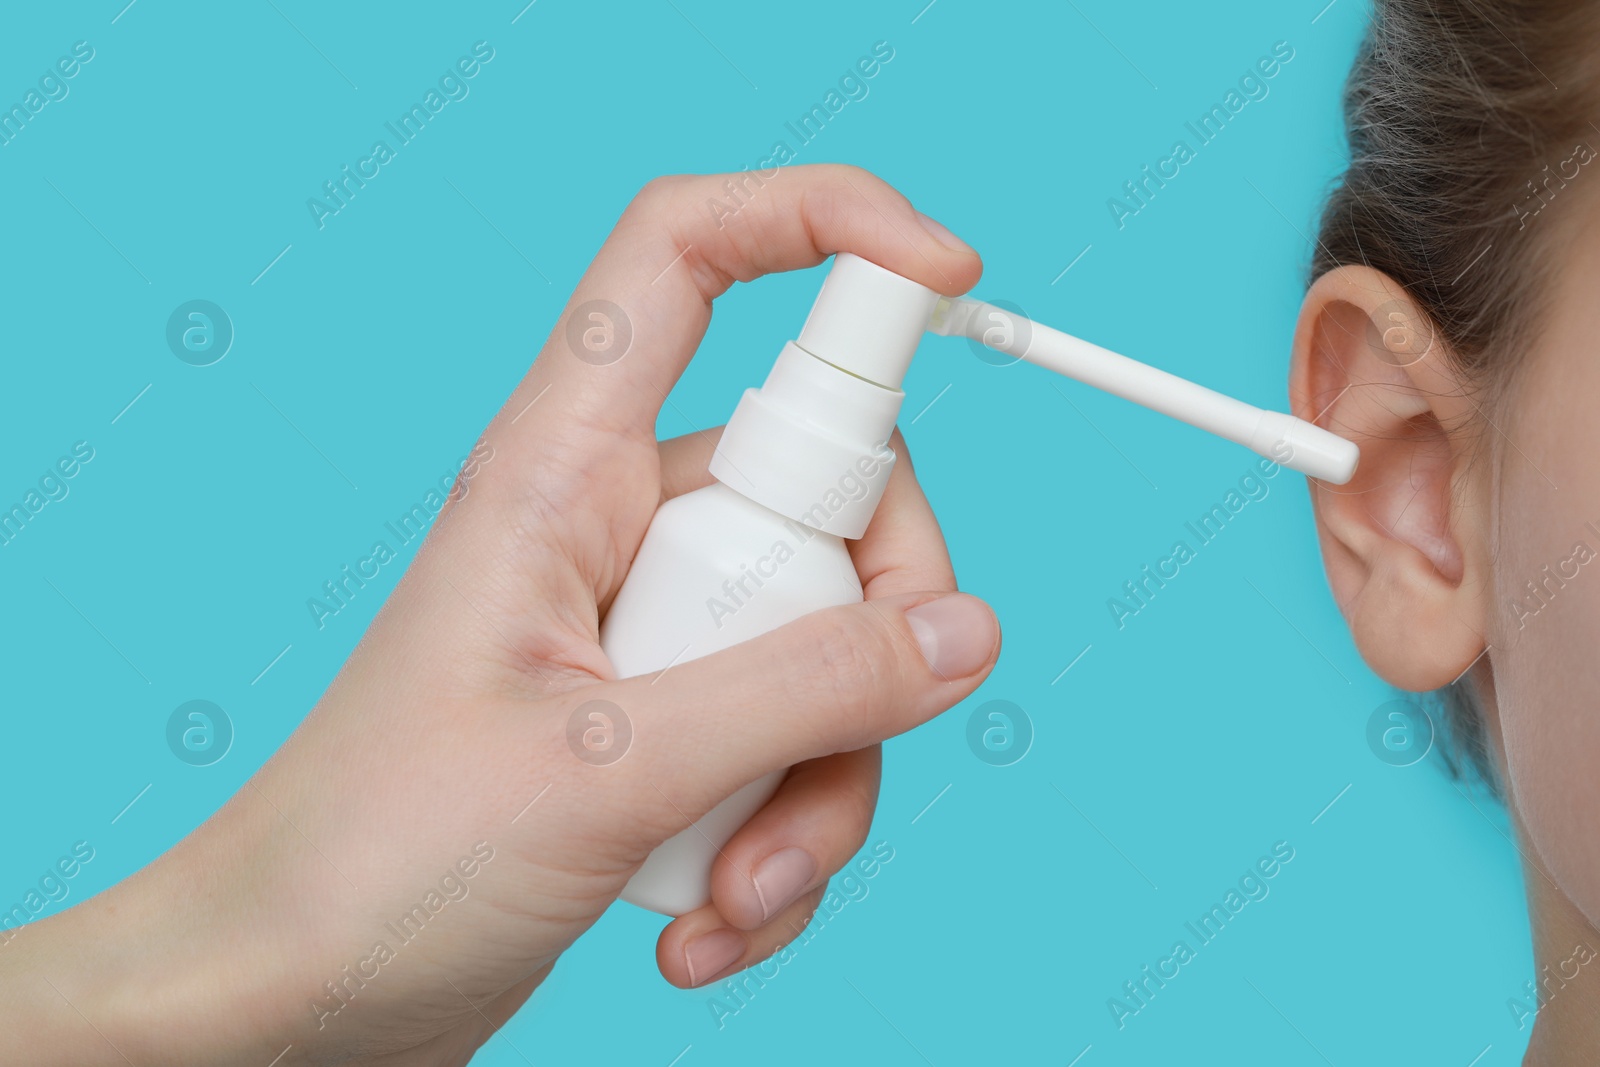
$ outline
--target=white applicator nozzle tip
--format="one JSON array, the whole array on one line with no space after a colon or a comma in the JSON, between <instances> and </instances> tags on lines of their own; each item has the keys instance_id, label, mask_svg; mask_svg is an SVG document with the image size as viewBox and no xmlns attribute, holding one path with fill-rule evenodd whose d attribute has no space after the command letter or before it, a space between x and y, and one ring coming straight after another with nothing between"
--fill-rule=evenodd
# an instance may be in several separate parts
<instances>
[{"instance_id":1,"label":"white applicator nozzle tip","mask_svg":"<svg viewBox=\"0 0 1600 1067\"><path fill-rule=\"evenodd\" d=\"M1360 456L1358 445L1313 424L1284 413L1268 411L1263 413L1251 441L1241 442L1255 451L1291 469L1333 484L1345 484L1351 480L1358 465Z\"/></svg>"},{"instance_id":2,"label":"white applicator nozzle tip","mask_svg":"<svg viewBox=\"0 0 1600 1067\"><path fill-rule=\"evenodd\" d=\"M1111 393L1243 445L1282 465L1336 485L1351 480L1359 460L1359 448L1352 442L1288 414L1260 409L1182 378L1027 319L1005 309L975 299L939 297L926 324L929 331L944 336L964 336L1002 352Z\"/></svg>"}]
</instances>

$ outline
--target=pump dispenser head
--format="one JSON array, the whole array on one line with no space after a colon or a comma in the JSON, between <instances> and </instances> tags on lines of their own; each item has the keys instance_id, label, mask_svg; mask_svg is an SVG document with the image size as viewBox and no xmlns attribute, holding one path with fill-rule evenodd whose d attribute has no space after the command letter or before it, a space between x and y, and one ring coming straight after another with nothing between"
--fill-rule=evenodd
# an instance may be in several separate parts
<instances>
[{"instance_id":1,"label":"pump dispenser head","mask_svg":"<svg viewBox=\"0 0 1600 1067\"><path fill-rule=\"evenodd\" d=\"M846 372L889 389L899 389L940 297L936 292L855 255L840 252L826 278L795 343L806 352Z\"/></svg>"}]
</instances>

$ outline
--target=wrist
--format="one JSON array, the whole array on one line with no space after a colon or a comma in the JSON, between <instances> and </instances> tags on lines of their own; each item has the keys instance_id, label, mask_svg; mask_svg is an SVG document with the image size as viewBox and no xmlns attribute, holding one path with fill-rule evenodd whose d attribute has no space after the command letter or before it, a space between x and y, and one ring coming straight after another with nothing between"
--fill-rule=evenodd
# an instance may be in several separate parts
<instances>
[{"instance_id":1,"label":"wrist","mask_svg":"<svg viewBox=\"0 0 1600 1067\"><path fill-rule=\"evenodd\" d=\"M25 926L0 948L0 981L14 1044L8 1043L0 1064L26 1064L30 1067L125 1067L129 1063L159 1062L173 1064L233 1062L240 1045L218 1039L219 1025L236 1016L224 998L229 984L195 964L202 951L191 939L191 959L177 958L170 949L183 934L153 915L138 893L162 882L159 863L132 880L57 915Z\"/></svg>"},{"instance_id":2,"label":"wrist","mask_svg":"<svg viewBox=\"0 0 1600 1067\"><path fill-rule=\"evenodd\" d=\"M307 955L291 939L294 931L273 927L274 943L266 945L267 925L249 920L258 887L244 883L267 862L263 841L229 815L231 804L217 818L136 875L66 911L22 928L0 944L0 985L14 1043L0 1053L0 1065L95 1067L153 1063L176 1066L227 1063L270 1063L292 1043L297 1054L284 1057L277 1067L303 1062L305 1028L285 991L303 985L286 969ZM233 862L212 847L225 840ZM240 855L255 856L254 862L239 863Z\"/></svg>"}]
</instances>

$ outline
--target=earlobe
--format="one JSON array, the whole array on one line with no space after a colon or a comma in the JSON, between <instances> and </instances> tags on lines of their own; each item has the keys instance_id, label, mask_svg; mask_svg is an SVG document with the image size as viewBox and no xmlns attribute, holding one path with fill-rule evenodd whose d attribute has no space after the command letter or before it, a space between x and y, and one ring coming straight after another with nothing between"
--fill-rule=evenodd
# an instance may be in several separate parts
<instances>
[{"instance_id":1,"label":"earlobe","mask_svg":"<svg viewBox=\"0 0 1600 1067\"><path fill-rule=\"evenodd\" d=\"M1319 536L1330 584L1364 659L1375 672L1403 690L1421 691L1447 685L1471 664L1485 648L1484 552L1487 532L1477 465L1471 463L1476 405L1449 352L1423 311L1386 275L1366 267L1341 267L1319 278L1305 299L1295 336L1290 388L1295 414L1355 441L1363 454L1354 478L1344 487L1311 482Z\"/></svg>"}]
</instances>

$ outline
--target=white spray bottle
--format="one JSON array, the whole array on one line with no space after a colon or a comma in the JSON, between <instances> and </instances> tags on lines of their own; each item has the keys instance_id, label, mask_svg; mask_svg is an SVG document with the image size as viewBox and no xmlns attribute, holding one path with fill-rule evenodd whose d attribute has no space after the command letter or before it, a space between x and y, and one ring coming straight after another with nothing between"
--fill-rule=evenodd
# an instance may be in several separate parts
<instances>
[{"instance_id":1,"label":"white spray bottle","mask_svg":"<svg viewBox=\"0 0 1600 1067\"><path fill-rule=\"evenodd\" d=\"M658 510L601 627L601 644L621 678L659 671L747 640L822 608L861 601L863 593L844 540L862 537L883 493L896 458L888 445L904 396L899 387L924 332L961 335L1153 408L1240 443L1286 466L1339 484L1349 480L1359 459L1356 445L1292 416L1259 409L979 301L949 298L851 254L839 254L797 339L785 345L762 387L746 391L724 432L709 468L717 483L668 501ZM710 902L710 869L718 851L773 794L785 772L775 772L748 784L655 850L627 884L621 899L666 915L681 916Z\"/></svg>"}]
</instances>

